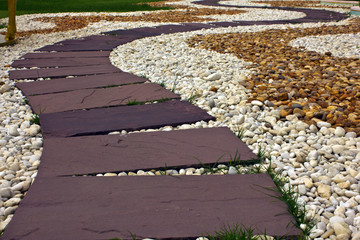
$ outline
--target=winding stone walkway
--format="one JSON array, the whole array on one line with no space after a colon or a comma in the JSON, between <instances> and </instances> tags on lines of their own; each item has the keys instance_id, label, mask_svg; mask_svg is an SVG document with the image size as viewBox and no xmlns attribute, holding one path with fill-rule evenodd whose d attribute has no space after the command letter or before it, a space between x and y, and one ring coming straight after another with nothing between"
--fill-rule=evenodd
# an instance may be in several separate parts
<instances>
[{"instance_id":1,"label":"winding stone walkway","mask_svg":"<svg viewBox=\"0 0 360 240\"><path fill-rule=\"evenodd\" d=\"M299 236L301 231L289 222L294 220L287 210L287 205L272 196L278 196L271 178L267 174L247 175L177 176L96 177L83 175L95 175L99 173L200 166L206 164L226 163L232 161L234 156L240 156L237 160L245 162L256 159L256 155L227 128L218 128L139 133L124 135L104 135L110 132L124 130L128 131L213 120L205 111L187 102L179 101L179 96L155 84L145 83L146 79L125 73L111 65L109 58L110 51L117 46L141 38L163 34L230 26L234 26L332 21L344 19L347 15L321 10L268 7L268 8L305 12L307 17L291 20L254 22L250 21L220 22L205 24L192 23L113 31L102 35L64 41L38 49L38 53L25 54L21 60L13 62L13 67L39 67L36 69L10 71L10 79L26 79L51 78L51 80L17 84L27 98L34 111L39 114L44 138L44 149L38 175L1 239L33 240L52 239L108 239L112 238L131 239L130 233L136 234L138 238L175 239L193 239L219 229L224 226L236 224L255 227L255 233L291 237ZM212 6L219 6L216 0L208 0L197 3ZM138 102L148 102L148 104L127 106Z\"/></svg>"}]
</instances>

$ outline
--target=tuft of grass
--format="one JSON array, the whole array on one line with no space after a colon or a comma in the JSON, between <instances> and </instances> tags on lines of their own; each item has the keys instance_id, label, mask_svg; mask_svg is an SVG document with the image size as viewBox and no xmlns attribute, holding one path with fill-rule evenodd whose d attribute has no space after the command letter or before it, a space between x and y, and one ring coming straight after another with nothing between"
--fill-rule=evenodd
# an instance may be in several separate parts
<instances>
[{"instance_id":1,"label":"tuft of grass","mask_svg":"<svg viewBox=\"0 0 360 240\"><path fill-rule=\"evenodd\" d=\"M165 82L163 81L159 84L160 86L165 88Z\"/></svg>"},{"instance_id":2,"label":"tuft of grass","mask_svg":"<svg viewBox=\"0 0 360 240\"><path fill-rule=\"evenodd\" d=\"M23 100L24 103L28 105L29 105L28 99L25 97Z\"/></svg>"},{"instance_id":3,"label":"tuft of grass","mask_svg":"<svg viewBox=\"0 0 360 240\"><path fill-rule=\"evenodd\" d=\"M139 105L142 103L138 102L135 98L134 100L130 100L125 104L128 106L135 105Z\"/></svg>"},{"instance_id":4,"label":"tuft of grass","mask_svg":"<svg viewBox=\"0 0 360 240\"><path fill-rule=\"evenodd\" d=\"M145 78L145 79L149 80L149 76L148 78L145 74L141 74L140 76L141 78Z\"/></svg>"},{"instance_id":5,"label":"tuft of grass","mask_svg":"<svg viewBox=\"0 0 360 240\"><path fill-rule=\"evenodd\" d=\"M262 168L262 164L263 160L259 158L258 159L254 159L247 161L242 161L240 155L237 150L234 156L229 155L229 160L228 162L224 162L221 164L226 166L224 167L218 167L220 161L225 155L226 154L221 155L214 164L205 164L198 160L201 166L204 168L205 172L213 174L215 173L222 172L225 170L227 170L231 167L235 167L238 173L240 174L240 167L245 166L253 165L254 163L254 166L250 167L248 171L245 172L250 174L255 173L260 173Z\"/></svg>"},{"instance_id":6,"label":"tuft of grass","mask_svg":"<svg viewBox=\"0 0 360 240\"><path fill-rule=\"evenodd\" d=\"M31 120L30 121L31 124L35 124L40 125L40 119L38 114L34 114Z\"/></svg>"},{"instance_id":7,"label":"tuft of grass","mask_svg":"<svg viewBox=\"0 0 360 240\"><path fill-rule=\"evenodd\" d=\"M206 237L210 240L256 240L261 239L260 236L254 234L254 230L251 226L249 227L245 227L244 225L240 226L236 224L237 225L232 226L228 225L227 227L223 227L220 231L215 231L213 235L209 235Z\"/></svg>"},{"instance_id":8,"label":"tuft of grass","mask_svg":"<svg viewBox=\"0 0 360 240\"><path fill-rule=\"evenodd\" d=\"M158 100L155 101L159 103L165 102L171 100L168 98L162 98Z\"/></svg>"},{"instance_id":9,"label":"tuft of grass","mask_svg":"<svg viewBox=\"0 0 360 240\"><path fill-rule=\"evenodd\" d=\"M235 129L236 135L241 141L243 137L245 132L246 132L246 129L242 127L238 127Z\"/></svg>"},{"instance_id":10,"label":"tuft of grass","mask_svg":"<svg viewBox=\"0 0 360 240\"><path fill-rule=\"evenodd\" d=\"M189 102L192 103L193 103L196 98L200 97L200 95L198 94L192 94L188 99Z\"/></svg>"},{"instance_id":11,"label":"tuft of grass","mask_svg":"<svg viewBox=\"0 0 360 240\"><path fill-rule=\"evenodd\" d=\"M135 240L136 240L137 236L137 235L130 232L129 232L131 236L132 239ZM120 238L111 238L113 239L108 239L111 240L123 240Z\"/></svg>"},{"instance_id":12,"label":"tuft of grass","mask_svg":"<svg viewBox=\"0 0 360 240\"><path fill-rule=\"evenodd\" d=\"M4 24L0 23L0 29L6 28L7 26L7 24Z\"/></svg>"}]
</instances>

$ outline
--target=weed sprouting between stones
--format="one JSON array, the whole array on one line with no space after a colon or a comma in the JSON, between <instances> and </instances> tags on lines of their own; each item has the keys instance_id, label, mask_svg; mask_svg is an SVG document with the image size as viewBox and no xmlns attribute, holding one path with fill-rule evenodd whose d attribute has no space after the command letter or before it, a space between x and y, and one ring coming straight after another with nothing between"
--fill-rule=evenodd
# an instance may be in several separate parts
<instances>
[{"instance_id":1,"label":"weed sprouting between stones","mask_svg":"<svg viewBox=\"0 0 360 240\"><path fill-rule=\"evenodd\" d=\"M127 106L136 105L140 105L141 103L142 102L138 102L135 98L134 100L129 100L126 104Z\"/></svg>"},{"instance_id":2,"label":"weed sprouting between stones","mask_svg":"<svg viewBox=\"0 0 360 240\"><path fill-rule=\"evenodd\" d=\"M210 235L207 236L207 239L212 240L264 240L268 239L265 234L262 236L254 234L254 230L252 226L248 227L242 226L236 224L232 226L229 225L224 227L220 230L219 231L215 231L214 234Z\"/></svg>"}]
</instances>

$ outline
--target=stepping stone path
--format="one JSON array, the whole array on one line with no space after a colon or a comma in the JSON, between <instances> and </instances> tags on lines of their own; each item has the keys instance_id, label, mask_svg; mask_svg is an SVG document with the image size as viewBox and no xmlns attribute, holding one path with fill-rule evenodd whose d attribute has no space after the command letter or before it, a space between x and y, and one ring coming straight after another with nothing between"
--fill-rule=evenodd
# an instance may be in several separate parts
<instances>
[{"instance_id":1,"label":"stepping stone path","mask_svg":"<svg viewBox=\"0 0 360 240\"><path fill-rule=\"evenodd\" d=\"M114 238L131 239L130 232L141 238L171 239L192 238L206 235L225 226L236 224L254 227L255 233L291 237L299 236L302 232L292 224L293 218L288 212L286 204L275 198L279 193L271 189L276 188L268 174L245 175L160 176L108 177L93 177L98 173L174 168L198 167L203 164L211 166L236 160L247 164L258 157L227 128L216 128L133 133L124 135L104 135L110 132L125 130L129 131L213 120L205 111L187 102L179 101L179 96L157 85L148 82L144 79L122 71L111 65L109 58L110 51L119 45L141 38L163 34L219 27L297 23L342 20L347 15L323 10L268 7L266 8L298 11L307 14L303 19L255 22L251 21L217 22L206 24L192 23L114 31L99 35L64 41L38 49L39 52L24 55L20 60L14 62L12 66L18 68L38 68L10 71L10 78L19 80L52 78L50 80L18 83L17 87L21 89L35 112L39 114L44 139L44 149L38 175L1 239L33 240L50 239L109 239ZM222 6L215 0L208 0L197 3L210 6ZM148 104L130 106L135 101Z\"/></svg>"}]
</instances>

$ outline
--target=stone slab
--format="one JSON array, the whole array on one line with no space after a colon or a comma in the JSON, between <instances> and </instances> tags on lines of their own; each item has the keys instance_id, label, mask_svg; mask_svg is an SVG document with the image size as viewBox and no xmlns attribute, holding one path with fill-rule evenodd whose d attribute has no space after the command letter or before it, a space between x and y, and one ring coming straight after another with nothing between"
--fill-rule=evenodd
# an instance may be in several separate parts
<instances>
[{"instance_id":1,"label":"stone slab","mask_svg":"<svg viewBox=\"0 0 360 240\"><path fill-rule=\"evenodd\" d=\"M131 37L138 39L146 37L156 36L160 34L154 33L144 32L140 30L137 30L140 28L136 28L134 29L129 29L123 30L125 29L115 30L102 33L104 34L111 35L115 36L126 37L132 36Z\"/></svg>"},{"instance_id":2,"label":"stone slab","mask_svg":"<svg viewBox=\"0 0 360 240\"><path fill-rule=\"evenodd\" d=\"M82 89L99 88L139 83L143 83L148 80L129 73L123 72L117 72L119 73L102 74L96 75L82 76L71 78L58 78L44 81L24 82L20 83L16 83L16 87L20 89L23 93L23 95L27 96L54 93L64 92L78 90Z\"/></svg>"},{"instance_id":3,"label":"stone slab","mask_svg":"<svg viewBox=\"0 0 360 240\"><path fill-rule=\"evenodd\" d=\"M64 67L68 67L87 66L98 65L111 64L111 63L108 56L104 56L106 57L96 57L92 58L88 57L84 58L79 57L63 58L59 58L29 59L17 60L12 63L11 66L15 68L20 68L24 67L27 68L36 67L41 68Z\"/></svg>"},{"instance_id":4,"label":"stone slab","mask_svg":"<svg viewBox=\"0 0 360 240\"><path fill-rule=\"evenodd\" d=\"M9 78L13 80L14 79L26 79L49 78L58 78L70 76L81 76L99 74L121 72L121 70L114 66L110 64L106 64L102 65L87 66L75 67L64 67L44 69L17 70L9 71Z\"/></svg>"},{"instance_id":5,"label":"stone slab","mask_svg":"<svg viewBox=\"0 0 360 240\"><path fill-rule=\"evenodd\" d=\"M175 126L187 123L194 123L198 121L206 121L215 120L215 118L209 115L203 110L185 101L174 100L165 102L153 104L137 105L85 110L79 110L68 112L41 114L40 121L42 128L42 133L45 138L54 137L67 137L105 134L110 132L123 130L130 131L151 128L158 128L169 125Z\"/></svg>"},{"instance_id":6,"label":"stone slab","mask_svg":"<svg viewBox=\"0 0 360 240\"><path fill-rule=\"evenodd\" d=\"M295 237L301 233L290 221L295 221L287 211L287 207L285 203L272 196L280 196L276 191L268 190L276 187L268 174L255 174L253 175L216 175L200 176L116 177L61 177L37 178L17 210L12 220L2 236L2 240L14 239L19 240L91 240L120 238L121 239L132 239L130 233L136 234L137 239L151 238L156 239L195 239L200 236L205 236L228 225L232 226L236 224L255 228L255 234L262 234L266 231L266 235Z\"/></svg>"},{"instance_id":7,"label":"stone slab","mask_svg":"<svg viewBox=\"0 0 360 240\"><path fill-rule=\"evenodd\" d=\"M79 57L83 58L88 57L92 58L97 57L107 57L110 55L110 51L81 51L77 52L42 52L28 53L22 56L23 59L35 59L54 58L62 58Z\"/></svg>"},{"instance_id":8,"label":"stone slab","mask_svg":"<svg viewBox=\"0 0 360 240\"><path fill-rule=\"evenodd\" d=\"M200 167L204 165L211 166L223 163L228 163L237 158L238 161L249 162L258 158L253 152L227 128L204 128L198 129L148 132L123 135L111 135L91 136L68 138L50 138L44 140L44 148L39 169L38 176L66 176L115 172L160 169L176 169L192 167Z\"/></svg>"},{"instance_id":9,"label":"stone slab","mask_svg":"<svg viewBox=\"0 0 360 240\"><path fill-rule=\"evenodd\" d=\"M27 97L29 104L34 112L38 114L45 113L50 113L70 111L74 110L87 109L125 105L132 101L136 101L141 103L159 100L174 99L180 99L180 96L154 83L147 83L143 84L137 84L106 88L88 89L70 91L61 93L47 94L32 96Z\"/></svg>"},{"instance_id":10,"label":"stone slab","mask_svg":"<svg viewBox=\"0 0 360 240\"><path fill-rule=\"evenodd\" d=\"M80 39L76 39L66 40L60 42L53 45L44 46L36 51L54 51L61 52L82 51L110 51L114 48L120 45L133 41L138 38L131 36L123 36L123 37L104 35L95 35Z\"/></svg>"}]
</instances>

